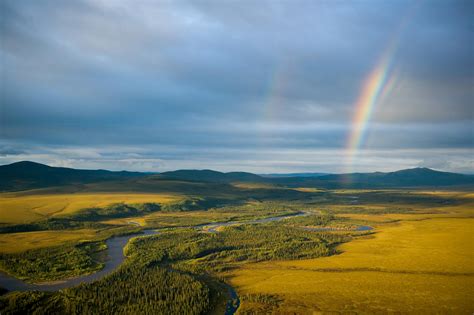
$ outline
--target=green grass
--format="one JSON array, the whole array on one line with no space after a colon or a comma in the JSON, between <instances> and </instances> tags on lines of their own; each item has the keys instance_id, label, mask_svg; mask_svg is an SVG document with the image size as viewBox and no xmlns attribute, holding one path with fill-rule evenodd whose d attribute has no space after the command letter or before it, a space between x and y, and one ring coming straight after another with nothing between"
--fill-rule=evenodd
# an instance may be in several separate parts
<instances>
[{"instance_id":1,"label":"green grass","mask_svg":"<svg viewBox=\"0 0 474 315\"><path fill-rule=\"evenodd\" d=\"M409 312L463 312L471 308L467 296L472 288L470 234L474 196L470 193L388 190L384 191L362 190L296 190L256 185L233 186L196 183L185 184L186 193L177 194L175 190L183 187L181 182L164 188L162 181L155 186L148 180L134 187L160 187L160 194L90 192L99 186L87 186L88 193L46 195L45 190L16 195L20 203L53 200L53 208L65 198L76 207L86 202L92 206L54 212L44 205L35 209L43 215L33 223L4 225L0 240L5 246L0 261L3 270L31 280L52 280L87 273L100 268L100 260L96 260L104 240L117 233L128 233L144 227L169 228L154 236L134 238L126 247L127 261L117 272L94 283L54 293L10 293L0 297L0 312L7 314L35 310L40 314L59 312L76 314L95 313L142 313L158 311L196 313L211 311L222 304L223 289L218 280L230 281L238 290L242 303L239 313L276 312L302 313L309 309L326 311L387 312L391 309ZM207 233L183 227L211 222L242 221L293 213L307 210L311 215L264 224L225 227L218 233ZM339 232L318 232L303 230L308 226L326 226L347 228ZM354 225L367 224L376 227L375 234L349 231ZM6 233L11 227L47 229L29 233ZM100 196L97 201L79 200L87 196ZM142 227L130 226L129 221L138 222ZM404 283L412 284L408 292Z\"/></svg>"}]
</instances>

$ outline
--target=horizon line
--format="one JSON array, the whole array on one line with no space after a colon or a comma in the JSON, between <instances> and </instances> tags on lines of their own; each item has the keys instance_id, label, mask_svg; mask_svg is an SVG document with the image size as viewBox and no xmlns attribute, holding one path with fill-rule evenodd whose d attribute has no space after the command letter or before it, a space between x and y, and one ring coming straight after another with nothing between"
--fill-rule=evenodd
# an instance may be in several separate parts
<instances>
[{"instance_id":1,"label":"horizon line","mask_svg":"<svg viewBox=\"0 0 474 315\"><path fill-rule=\"evenodd\" d=\"M61 168L78 170L89 171L98 171L121 172L152 174L160 174L168 172L185 171L212 171L226 174L227 173L248 173L264 177L274 175L296 175L293 177L299 177L295 174L321 174L321 176L330 175L347 175L356 174L379 173L392 173L407 170L422 169L455 174L470 175L474 175L474 170L471 172L452 172L429 167L417 166L409 168L404 168L391 171L362 171L346 173L310 171L294 172L287 172L277 173L273 172L269 173L252 172L235 170L233 171L221 171L216 169L204 168L189 168L175 169L160 171L136 171L123 169L119 170L115 170L100 168L95 169L79 168L51 165L29 160L22 160L6 164L0 164L0 167L8 166L21 163L31 163L56 168Z\"/></svg>"}]
</instances>

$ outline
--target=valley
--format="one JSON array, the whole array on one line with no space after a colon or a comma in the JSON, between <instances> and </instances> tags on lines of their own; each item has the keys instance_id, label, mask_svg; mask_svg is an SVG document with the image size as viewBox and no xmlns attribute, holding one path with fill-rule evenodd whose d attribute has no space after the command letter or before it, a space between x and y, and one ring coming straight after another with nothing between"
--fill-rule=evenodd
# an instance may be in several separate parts
<instances>
[{"instance_id":1,"label":"valley","mask_svg":"<svg viewBox=\"0 0 474 315\"><path fill-rule=\"evenodd\" d=\"M0 0L0 315L414 315L435 314L474 315L474 88L473 0L335 0L230 0L179 1L157 0Z\"/></svg>"},{"instance_id":2,"label":"valley","mask_svg":"<svg viewBox=\"0 0 474 315\"><path fill-rule=\"evenodd\" d=\"M211 181L151 176L134 179L49 187L0 194L0 245L1 286L4 293L0 298L0 311L5 314L21 314L33 311L37 314L62 313L72 314L185 313L190 314L321 313L389 313L396 310L406 313L469 313L474 307L472 300L474 279L472 237L474 195L467 189L392 188L388 189L295 187L274 183L235 182L213 177Z\"/></svg>"}]
</instances>

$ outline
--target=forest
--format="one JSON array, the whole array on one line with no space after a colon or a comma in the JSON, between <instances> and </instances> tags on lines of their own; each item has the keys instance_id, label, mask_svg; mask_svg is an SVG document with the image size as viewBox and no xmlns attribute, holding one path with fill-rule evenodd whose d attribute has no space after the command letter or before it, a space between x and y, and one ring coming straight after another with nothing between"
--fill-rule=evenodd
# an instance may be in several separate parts
<instances>
[{"instance_id":1,"label":"forest","mask_svg":"<svg viewBox=\"0 0 474 315\"><path fill-rule=\"evenodd\" d=\"M84 208L72 213L30 223L4 225L1 236L27 236L32 233L58 233L84 233L84 239L60 242L55 245L0 253L0 270L28 282L57 281L93 273L102 269L107 258L107 240L115 236L132 234L131 239L123 249L126 259L115 271L96 281L52 292L34 291L13 292L1 291L0 312L4 314L192 314L224 313L225 307L234 311L238 308L240 314L266 313L287 307L287 301L283 295L255 290L235 292L229 284L234 282L233 275L242 273L250 266L273 262L308 261L339 256L341 244L351 244L353 239L368 239L377 233L371 230L357 231L357 227L363 225L395 224L406 215L436 215L435 209L463 205L464 201L453 194L440 195L418 194L401 191L311 191L305 200L241 200L229 198L222 204L224 199L184 198L170 202L119 202L100 207ZM156 234L147 236L135 233L156 228ZM208 228L217 222L229 223L214 229ZM286 218L269 222L257 221L265 218ZM259 272L267 273L272 270L266 267ZM46 238L46 245L52 241ZM323 268L327 272L333 269Z\"/></svg>"},{"instance_id":2,"label":"forest","mask_svg":"<svg viewBox=\"0 0 474 315\"><path fill-rule=\"evenodd\" d=\"M38 314L58 313L63 314L128 314L132 313L181 314L202 314L214 307L217 300L222 298L222 285L225 280L218 276L220 272L234 268L245 262L250 262L319 257L333 254L337 245L350 239L350 234L336 234L311 232L288 224L294 219L287 219L285 223L247 224L226 227L218 233L211 233L192 228L165 229L153 236L137 236L128 243L124 250L127 257L126 263L115 272L95 282L52 293L46 292L17 292L0 297L0 308L3 314L24 314L33 310ZM60 247L32 250L17 254L3 254L1 258L3 268L21 278L37 280L50 280L73 276L100 269L101 265L96 258L104 248L104 242L93 242ZM321 220L327 223L331 221L331 217L325 216ZM270 205L262 208L266 209L275 207Z\"/></svg>"},{"instance_id":3,"label":"forest","mask_svg":"<svg viewBox=\"0 0 474 315\"><path fill-rule=\"evenodd\" d=\"M155 266L144 267L127 264L111 275L91 284L87 284L53 293L39 292L16 292L4 298L0 298L0 309L3 314L149 314L201 314L210 309L209 289L205 284L194 279L188 275Z\"/></svg>"}]
</instances>

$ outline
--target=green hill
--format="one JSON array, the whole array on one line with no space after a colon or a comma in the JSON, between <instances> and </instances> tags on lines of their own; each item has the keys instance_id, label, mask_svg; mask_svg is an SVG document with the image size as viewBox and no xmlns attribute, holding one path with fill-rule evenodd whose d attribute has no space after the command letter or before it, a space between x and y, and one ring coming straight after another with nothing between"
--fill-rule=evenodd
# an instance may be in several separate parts
<instances>
[{"instance_id":1,"label":"green hill","mask_svg":"<svg viewBox=\"0 0 474 315\"><path fill-rule=\"evenodd\" d=\"M46 187L88 183L106 181L128 179L150 175L145 173L121 171L117 172L102 170L86 170L58 167L51 167L43 164L27 161L23 161L1 166L0 167L0 191L15 191Z\"/></svg>"},{"instance_id":2,"label":"green hill","mask_svg":"<svg viewBox=\"0 0 474 315\"><path fill-rule=\"evenodd\" d=\"M229 184L236 183L265 183L274 188L283 187L312 187L333 189L338 188L382 188L474 186L474 175L468 175L438 171L426 168L417 168L385 173L380 172L366 173L335 174L314 176L274 177L263 177L252 173L242 172L230 172L226 173L210 170L179 170L155 174L123 171L117 172L102 170L83 170L49 166L33 162L24 161L6 165L0 166L0 191L14 191L54 187L58 189L70 189L74 185L79 185L81 190L92 191L98 190L103 191L167 192L187 193L200 195L214 191L233 194L237 190L241 193L242 189L238 189Z\"/></svg>"},{"instance_id":3,"label":"green hill","mask_svg":"<svg viewBox=\"0 0 474 315\"><path fill-rule=\"evenodd\" d=\"M273 182L292 187L302 186L332 188L391 188L414 187L436 187L459 186L469 186L474 185L474 176L462 174L437 171L427 168L413 168L392 172L382 173L384 172L364 173L336 174L328 175L312 178L306 178L298 177L273 179Z\"/></svg>"},{"instance_id":4,"label":"green hill","mask_svg":"<svg viewBox=\"0 0 474 315\"><path fill-rule=\"evenodd\" d=\"M231 182L262 182L266 180L262 177L253 173L241 172L232 172L226 173L210 170L176 170L178 171L164 172L159 174L158 177L166 179L175 179L191 181L212 182L230 183Z\"/></svg>"}]
</instances>

